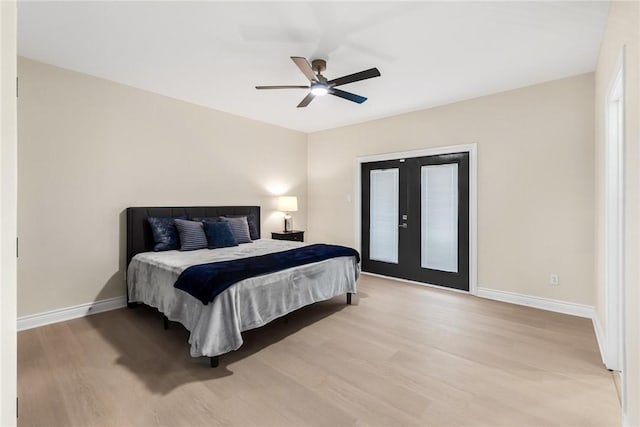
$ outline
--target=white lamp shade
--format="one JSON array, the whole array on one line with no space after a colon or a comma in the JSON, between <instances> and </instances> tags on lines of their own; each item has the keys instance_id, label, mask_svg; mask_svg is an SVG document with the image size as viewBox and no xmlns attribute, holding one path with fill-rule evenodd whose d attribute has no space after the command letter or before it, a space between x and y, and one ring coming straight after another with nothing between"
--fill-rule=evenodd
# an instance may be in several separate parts
<instances>
[{"instance_id":1,"label":"white lamp shade","mask_svg":"<svg viewBox=\"0 0 640 427\"><path fill-rule=\"evenodd\" d=\"M295 212L298 210L297 203L297 197L293 196L283 196L278 198L278 210L285 212Z\"/></svg>"}]
</instances>

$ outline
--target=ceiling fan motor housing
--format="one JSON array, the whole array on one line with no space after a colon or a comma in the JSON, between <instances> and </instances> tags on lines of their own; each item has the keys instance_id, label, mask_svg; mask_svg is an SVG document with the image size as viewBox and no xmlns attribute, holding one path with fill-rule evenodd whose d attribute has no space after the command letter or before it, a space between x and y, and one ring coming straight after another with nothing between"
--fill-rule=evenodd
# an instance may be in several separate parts
<instances>
[{"instance_id":1,"label":"ceiling fan motor housing","mask_svg":"<svg viewBox=\"0 0 640 427\"><path fill-rule=\"evenodd\" d=\"M316 60L312 60L312 69L318 74L326 70L326 61L321 59L314 59Z\"/></svg>"}]
</instances>

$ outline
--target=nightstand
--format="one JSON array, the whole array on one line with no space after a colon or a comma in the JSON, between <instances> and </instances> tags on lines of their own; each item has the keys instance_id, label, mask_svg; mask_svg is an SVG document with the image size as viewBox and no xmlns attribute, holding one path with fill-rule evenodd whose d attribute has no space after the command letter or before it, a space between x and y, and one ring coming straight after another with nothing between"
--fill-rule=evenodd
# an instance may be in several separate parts
<instances>
[{"instance_id":1,"label":"nightstand","mask_svg":"<svg viewBox=\"0 0 640 427\"><path fill-rule=\"evenodd\" d=\"M284 232L286 231L273 232L271 233L272 239L277 240L284 240L304 242L304 231L298 230L293 230Z\"/></svg>"}]
</instances>

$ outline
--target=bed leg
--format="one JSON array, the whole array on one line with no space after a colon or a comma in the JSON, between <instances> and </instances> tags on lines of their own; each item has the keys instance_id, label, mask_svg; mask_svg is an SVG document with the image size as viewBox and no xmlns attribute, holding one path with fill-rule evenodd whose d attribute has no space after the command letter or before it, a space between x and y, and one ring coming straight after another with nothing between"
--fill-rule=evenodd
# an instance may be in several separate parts
<instances>
[{"instance_id":1,"label":"bed leg","mask_svg":"<svg viewBox=\"0 0 640 427\"><path fill-rule=\"evenodd\" d=\"M352 303L352 293L348 293L346 294L347 298L347 305L351 305Z\"/></svg>"},{"instance_id":2,"label":"bed leg","mask_svg":"<svg viewBox=\"0 0 640 427\"><path fill-rule=\"evenodd\" d=\"M127 306L129 309L133 309L138 307L138 303L136 302L127 302Z\"/></svg>"},{"instance_id":3,"label":"bed leg","mask_svg":"<svg viewBox=\"0 0 640 427\"><path fill-rule=\"evenodd\" d=\"M168 318L164 315L163 316L163 324L164 330L168 330L169 328L169 322Z\"/></svg>"},{"instance_id":4,"label":"bed leg","mask_svg":"<svg viewBox=\"0 0 640 427\"><path fill-rule=\"evenodd\" d=\"M219 357L217 356L212 356L214 357L210 357L210 366L211 368L215 368L219 366Z\"/></svg>"}]
</instances>

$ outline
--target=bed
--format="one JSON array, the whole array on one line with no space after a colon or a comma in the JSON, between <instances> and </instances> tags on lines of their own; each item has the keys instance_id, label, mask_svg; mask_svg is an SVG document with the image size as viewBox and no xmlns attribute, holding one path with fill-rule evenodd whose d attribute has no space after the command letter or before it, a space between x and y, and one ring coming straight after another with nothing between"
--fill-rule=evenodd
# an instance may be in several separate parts
<instances>
[{"instance_id":1,"label":"bed","mask_svg":"<svg viewBox=\"0 0 640 427\"><path fill-rule=\"evenodd\" d=\"M168 320L180 322L190 333L191 357L208 356L212 367L218 366L218 357L242 346L242 332L262 326L304 306L346 293L347 304L351 304L351 295L356 292L356 281L359 274L359 264L354 257L342 256L245 279L230 286L209 303L205 304L190 294L174 287L174 283L183 271L191 266L280 252L305 246L305 243L279 240L262 239L232 247L186 251L171 250L160 252L152 252L155 242L147 217L173 217L204 218L245 215L252 218L260 237L260 206L230 206L226 207L131 207L127 209L127 304L131 309L140 303L157 308Z\"/></svg>"}]
</instances>

